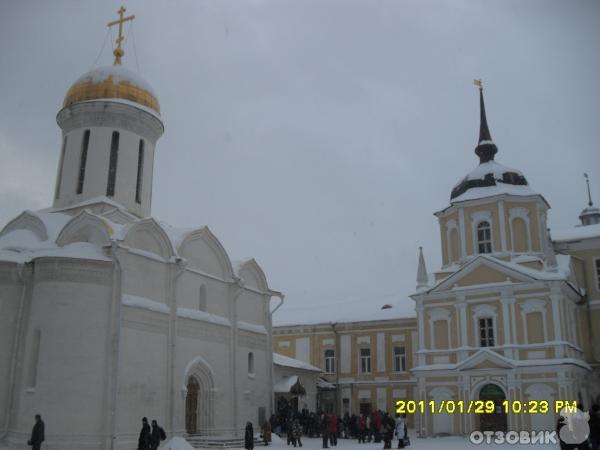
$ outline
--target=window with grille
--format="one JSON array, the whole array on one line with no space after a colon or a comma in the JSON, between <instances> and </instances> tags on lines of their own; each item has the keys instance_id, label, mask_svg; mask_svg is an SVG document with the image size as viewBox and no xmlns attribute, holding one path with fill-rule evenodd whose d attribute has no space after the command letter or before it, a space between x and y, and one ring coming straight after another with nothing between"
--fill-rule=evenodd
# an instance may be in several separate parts
<instances>
[{"instance_id":1,"label":"window with grille","mask_svg":"<svg viewBox=\"0 0 600 450\"><path fill-rule=\"evenodd\" d=\"M395 372L404 372L406 369L406 362L405 347L401 346L397 346L393 348L393 366Z\"/></svg>"},{"instance_id":2,"label":"window with grille","mask_svg":"<svg viewBox=\"0 0 600 450\"><path fill-rule=\"evenodd\" d=\"M600 258L599 258L595 260L596 279L597 283L597 289L600 290Z\"/></svg>"},{"instance_id":3,"label":"window with grille","mask_svg":"<svg viewBox=\"0 0 600 450\"><path fill-rule=\"evenodd\" d=\"M370 348L364 348L360 349L360 372L363 373L370 373L371 371L371 352Z\"/></svg>"},{"instance_id":4,"label":"window with grille","mask_svg":"<svg viewBox=\"0 0 600 450\"><path fill-rule=\"evenodd\" d=\"M115 131L112 134L108 176L107 189L106 195L110 197L114 196L116 179L118 157L119 139L119 132Z\"/></svg>"},{"instance_id":5,"label":"window with grille","mask_svg":"<svg viewBox=\"0 0 600 450\"><path fill-rule=\"evenodd\" d=\"M325 372L327 373L331 373L331 374L335 373L335 351L332 349L327 349L324 353L324 362Z\"/></svg>"},{"instance_id":6,"label":"window with grille","mask_svg":"<svg viewBox=\"0 0 600 450\"><path fill-rule=\"evenodd\" d=\"M491 253L492 251L491 232L491 228L489 222L485 221L478 223L477 230L478 253L482 254L485 253Z\"/></svg>"},{"instance_id":7,"label":"window with grille","mask_svg":"<svg viewBox=\"0 0 600 450\"><path fill-rule=\"evenodd\" d=\"M85 177L86 165L88 150L90 135L90 130L86 130L83 136L81 152L77 188L76 193L80 195L83 191L84 181Z\"/></svg>"},{"instance_id":8,"label":"window with grille","mask_svg":"<svg viewBox=\"0 0 600 450\"><path fill-rule=\"evenodd\" d=\"M489 347L494 346L494 339L493 318L480 318L479 321L480 343L480 347Z\"/></svg>"}]
</instances>

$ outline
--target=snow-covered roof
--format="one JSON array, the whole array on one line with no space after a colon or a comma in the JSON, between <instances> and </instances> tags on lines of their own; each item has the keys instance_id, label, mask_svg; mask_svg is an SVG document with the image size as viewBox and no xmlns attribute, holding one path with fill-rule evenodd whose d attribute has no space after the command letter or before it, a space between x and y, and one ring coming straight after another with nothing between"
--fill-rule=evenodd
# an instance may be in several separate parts
<instances>
[{"instance_id":1,"label":"snow-covered roof","mask_svg":"<svg viewBox=\"0 0 600 450\"><path fill-rule=\"evenodd\" d=\"M335 384L333 383L331 383L324 379L320 377L319 378L317 381L317 387L321 388L322 389L333 389L335 388Z\"/></svg>"},{"instance_id":2,"label":"snow-covered roof","mask_svg":"<svg viewBox=\"0 0 600 450\"><path fill-rule=\"evenodd\" d=\"M519 196L528 196L537 194L529 185L513 185L501 183L494 186L478 187L469 189L464 193L451 200L452 204L465 201L491 197L504 194Z\"/></svg>"},{"instance_id":3,"label":"snow-covered roof","mask_svg":"<svg viewBox=\"0 0 600 450\"><path fill-rule=\"evenodd\" d=\"M493 160L491 160L480 164L457 183L452 190L453 196L451 200L451 204L464 201L490 197L503 194L508 194L518 196L527 196L537 194L527 183L523 174L517 170L503 165Z\"/></svg>"},{"instance_id":4,"label":"snow-covered roof","mask_svg":"<svg viewBox=\"0 0 600 450\"><path fill-rule=\"evenodd\" d=\"M273 353L273 363L280 366L287 367L304 370L317 372L321 373L323 370L303 361L289 357L283 355L278 353Z\"/></svg>"},{"instance_id":5,"label":"snow-covered roof","mask_svg":"<svg viewBox=\"0 0 600 450\"><path fill-rule=\"evenodd\" d=\"M216 250L218 261L227 277L231 275L230 258L218 240L207 227L193 228L174 227L164 222L150 218L139 218L131 214L118 203L108 197L95 197L65 208L48 208L37 211L25 211L5 225L0 231L0 261L19 263L30 262L37 258L47 256L110 261L105 248L111 245L111 241L125 241L126 247L137 254L164 260L172 260L179 257L179 253L184 240L193 233L197 233ZM130 232L134 232L135 227L146 227L161 244L158 251L163 253L157 255L154 248L135 248L131 247L133 241L127 241ZM252 285L253 290L257 288L273 293L269 288L261 268L252 257L235 265L239 269L250 262L259 273L261 282L259 287ZM241 323L240 328L252 332L264 334L266 330L263 326Z\"/></svg>"},{"instance_id":6,"label":"snow-covered roof","mask_svg":"<svg viewBox=\"0 0 600 450\"><path fill-rule=\"evenodd\" d=\"M75 242L61 247L55 242L62 229L73 218L67 214L26 211L5 226L0 232L0 261L20 263L25 263L41 257L62 257L108 261L109 259L98 246L85 242ZM13 228L13 223L21 217L26 217L26 220L39 220L44 229L44 234L40 231L36 233L32 229L22 228Z\"/></svg>"},{"instance_id":7,"label":"snow-covered roof","mask_svg":"<svg viewBox=\"0 0 600 450\"><path fill-rule=\"evenodd\" d=\"M600 238L600 224L591 224L593 225L577 226L572 228L560 230L552 230L551 233L553 241L558 242L576 241L585 239Z\"/></svg>"},{"instance_id":8,"label":"snow-covered roof","mask_svg":"<svg viewBox=\"0 0 600 450\"><path fill-rule=\"evenodd\" d=\"M312 325L319 324L387 320L415 317L414 304L406 300L399 300L395 299L384 301L358 300L331 302L325 302L314 305L294 305L287 302L273 315L273 326Z\"/></svg>"},{"instance_id":9,"label":"snow-covered roof","mask_svg":"<svg viewBox=\"0 0 600 450\"><path fill-rule=\"evenodd\" d=\"M298 381L298 375L293 375L285 377L278 382L274 383L273 389L275 393L289 393L291 389Z\"/></svg>"}]
</instances>

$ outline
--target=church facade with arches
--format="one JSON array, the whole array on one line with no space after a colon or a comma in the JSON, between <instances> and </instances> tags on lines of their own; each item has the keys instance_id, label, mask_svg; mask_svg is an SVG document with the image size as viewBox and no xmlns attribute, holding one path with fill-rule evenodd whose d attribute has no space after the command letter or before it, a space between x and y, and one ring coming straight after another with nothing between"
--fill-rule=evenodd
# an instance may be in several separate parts
<instances>
[{"instance_id":1,"label":"church facade with arches","mask_svg":"<svg viewBox=\"0 0 600 450\"><path fill-rule=\"evenodd\" d=\"M205 437L241 439L246 421L258 423L271 415L272 379L271 299L284 297L269 288L265 274L255 259L232 260L209 227L175 228L150 216L155 147L164 129L158 99L146 80L119 64L123 53L118 45L114 66L96 68L79 78L70 88L56 119L63 133L53 205L45 210L23 212L0 230L0 387L0 441L12 448L25 449L34 415L40 413L46 422L46 449L123 449L136 447L142 416L157 420L169 435L197 435Z\"/></svg>"}]
</instances>

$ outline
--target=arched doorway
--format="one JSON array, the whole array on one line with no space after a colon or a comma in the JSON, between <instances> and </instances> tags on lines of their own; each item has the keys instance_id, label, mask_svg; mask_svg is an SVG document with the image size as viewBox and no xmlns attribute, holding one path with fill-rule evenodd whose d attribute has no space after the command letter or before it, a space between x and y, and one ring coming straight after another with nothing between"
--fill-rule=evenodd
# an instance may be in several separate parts
<instances>
[{"instance_id":1,"label":"arched doorway","mask_svg":"<svg viewBox=\"0 0 600 450\"><path fill-rule=\"evenodd\" d=\"M487 401L493 401L495 405L495 412L488 414L478 414L480 421L479 431L507 431L507 416L504 411L502 403L506 398L503 390L497 384L486 384L481 389L479 393L479 400L486 402Z\"/></svg>"},{"instance_id":2,"label":"arched doorway","mask_svg":"<svg viewBox=\"0 0 600 450\"><path fill-rule=\"evenodd\" d=\"M187 434L193 434L197 433L199 392L200 388L198 381L193 377L189 377L187 385L186 405L185 414L185 425Z\"/></svg>"},{"instance_id":3,"label":"arched doorway","mask_svg":"<svg viewBox=\"0 0 600 450\"><path fill-rule=\"evenodd\" d=\"M200 356L197 356L186 365L181 382L185 392L183 406L185 414L185 423L180 426L185 425L186 432L189 434L199 434L204 435L211 434L214 429L215 389L213 372L207 361Z\"/></svg>"}]
</instances>

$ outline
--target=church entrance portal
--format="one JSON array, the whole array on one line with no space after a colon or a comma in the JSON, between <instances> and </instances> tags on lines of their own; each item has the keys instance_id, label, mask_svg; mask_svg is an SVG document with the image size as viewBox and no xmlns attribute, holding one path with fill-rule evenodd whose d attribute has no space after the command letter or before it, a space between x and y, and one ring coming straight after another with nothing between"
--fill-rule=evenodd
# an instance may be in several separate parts
<instances>
[{"instance_id":1,"label":"church entrance portal","mask_svg":"<svg viewBox=\"0 0 600 450\"><path fill-rule=\"evenodd\" d=\"M506 397L502 389L498 385L492 384L486 384L481 389L479 395L479 400L486 402L487 401L493 401L495 405L495 411L490 414L478 414L480 422L479 431L507 431L507 416L504 411L502 404Z\"/></svg>"},{"instance_id":2,"label":"church entrance portal","mask_svg":"<svg viewBox=\"0 0 600 450\"><path fill-rule=\"evenodd\" d=\"M197 433L198 413L199 382L193 377L189 377L187 385L186 407L185 416L186 430L187 434L193 434Z\"/></svg>"}]
</instances>

